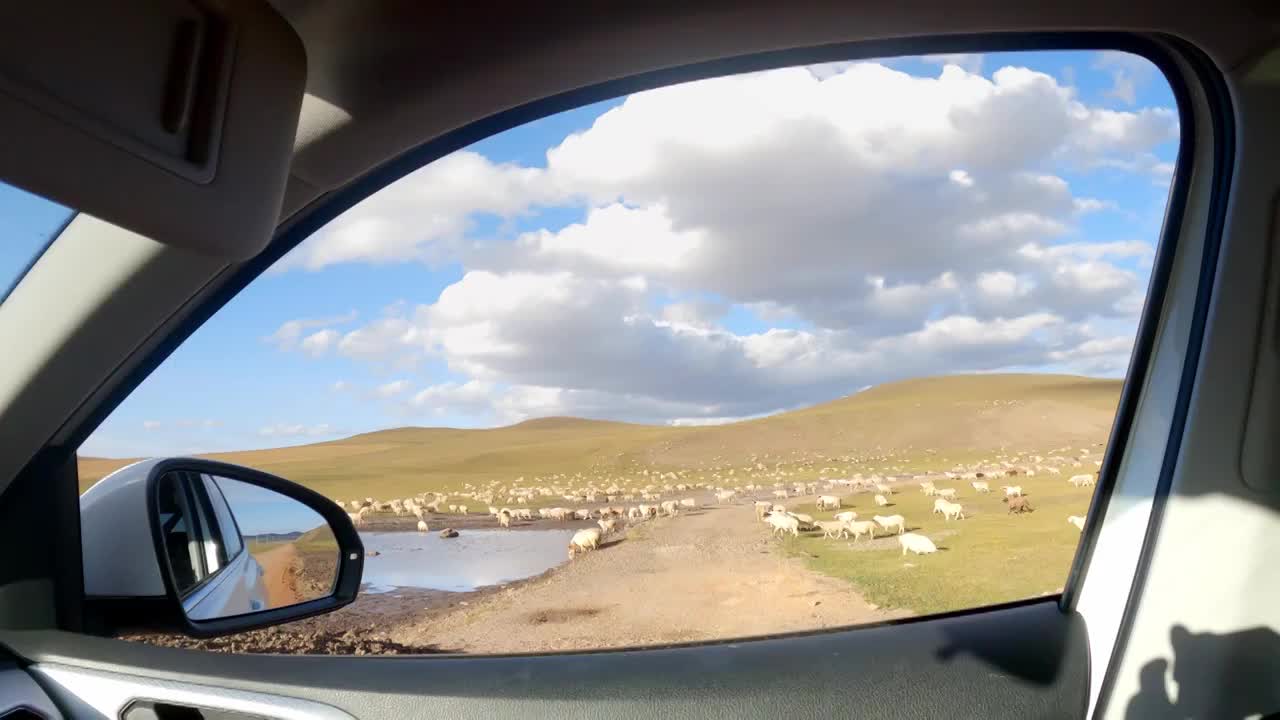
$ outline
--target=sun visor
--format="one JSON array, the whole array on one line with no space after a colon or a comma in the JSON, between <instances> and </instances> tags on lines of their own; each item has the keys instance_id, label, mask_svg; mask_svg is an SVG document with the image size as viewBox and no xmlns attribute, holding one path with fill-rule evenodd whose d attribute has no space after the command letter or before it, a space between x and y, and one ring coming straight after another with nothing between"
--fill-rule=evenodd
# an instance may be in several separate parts
<instances>
[{"instance_id":1,"label":"sun visor","mask_svg":"<svg viewBox=\"0 0 1280 720\"><path fill-rule=\"evenodd\" d=\"M306 59L301 40L268 3L257 0L190 2L179 0L118 0L86 3L75 0L6 3L0 14L0 179L158 241L233 260L248 259L269 242L279 217L306 80Z\"/></svg>"}]
</instances>

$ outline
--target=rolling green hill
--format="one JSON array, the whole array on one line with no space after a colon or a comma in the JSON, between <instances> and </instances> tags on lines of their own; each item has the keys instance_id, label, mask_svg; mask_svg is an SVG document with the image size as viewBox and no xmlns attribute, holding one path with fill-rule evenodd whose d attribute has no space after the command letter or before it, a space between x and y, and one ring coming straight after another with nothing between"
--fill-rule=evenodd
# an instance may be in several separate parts
<instances>
[{"instance_id":1,"label":"rolling green hill","mask_svg":"<svg viewBox=\"0 0 1280 720\"><path fill-rule=\"evenodd\" d=\"M792 469L796 479L818 474L824 465L852 469L874 462L882 470L938 469L987 458L1000 451L1043 452L1062 447L1096 446L1107 439L1122 381L1060 375L992 374L930 377L887 384L823 404L754 420L718 426L690 427L651 426L573 418L542 418L495 429L395 428L323 443L274 449L210 454L215 459L256 467L304 484L336 499L403 496L430 490L456 490L464 484L559 473L614 476L637 475L643 470L691 470L694 477L755 463ZM80 458L81 490L130 460Z\"/></svg>"}]
</instances>

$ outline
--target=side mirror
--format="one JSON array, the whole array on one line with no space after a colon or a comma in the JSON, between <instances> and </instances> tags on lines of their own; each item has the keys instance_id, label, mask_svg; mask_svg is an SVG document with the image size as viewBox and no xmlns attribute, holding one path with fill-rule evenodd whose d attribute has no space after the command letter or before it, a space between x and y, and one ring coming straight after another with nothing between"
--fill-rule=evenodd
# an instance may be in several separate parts
<instances>
[{"instance_id":1,"label":"side mirror","mask_svg":"<svg viewBox=\"0 0 1280 720\"><path fill-rule=\"evenodd\" d=\"M81 496L81 530L87 615L99 618L104 630L145 629L181 632L195 637L208 637L279 624L336 610L356 599L362 576L364 549L348 515L337 505L307 488L260 471L213 461L185 457L147 460L125 467L96 484Z\"/></svg>"}]
</instances>

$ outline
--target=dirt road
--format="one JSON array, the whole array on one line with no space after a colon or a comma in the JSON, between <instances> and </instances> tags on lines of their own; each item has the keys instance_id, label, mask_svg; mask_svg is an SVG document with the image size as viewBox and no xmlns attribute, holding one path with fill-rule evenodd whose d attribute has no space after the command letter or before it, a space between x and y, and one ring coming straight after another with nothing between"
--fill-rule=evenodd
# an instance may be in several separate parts
<instances>
[{"instance_id":1,"label":"dirt road","mask_svg":"<svg viewBox=\"0 0 1280 720\"><path fill-rule=\"evenodd\" d=\"M468 653L535 652L662 644L755 636L774 633L835 627L899 617L906 613L879 610L867 604L848 583L809 571L799 560L783 556L754 517L751 506L717 507L637 525L623 537L542 577L496 592L437 616L408 623L391 633L389 639L408 645L426 644Z\"/></svg>"},{"instance_id":2,"label":"dirt road","mask_svg":"<svg viewBox=\"0 0 1280 720\"><path fill-rule=\"evenodd\" d=\"M263 585L266 597L267 607L272 608L284 607L298 603L302 600L294 584L294 567L298 560L296 549L292 543L285 543L253 555L262 568L263 574L260 580Z\"/></svg>"}]
</instances>

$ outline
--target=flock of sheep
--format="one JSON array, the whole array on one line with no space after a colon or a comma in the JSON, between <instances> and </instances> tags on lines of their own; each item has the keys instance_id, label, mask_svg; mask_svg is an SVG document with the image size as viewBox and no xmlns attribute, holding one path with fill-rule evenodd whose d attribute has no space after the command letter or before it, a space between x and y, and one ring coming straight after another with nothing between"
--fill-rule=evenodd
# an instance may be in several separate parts
<instances>
[{"instance_id":1,"label":"flock of sheep","mask_svg":"<svg viewBox=\"0 0 1280 720\"><path fill-rule=\"evenodd\" d=\"M871 520L858 520L857 512L843 509L846 498L826 494L817 496L815 506L820 511L838 510L831 520L816 520L811 516L790 511L785 506L768 501L754 502L756 518L769 526L774 534L799 536L801 530L820 530L824 539L860 539L863 535L875 540L877 529L896 535L903 555L910 552L920 555L936 552L938 547L926 536L906 530L906 519L901 515L874 515ZM945 522L965 519L964 506L955 501L958 494L957 488L939 488L928 475L916 475L915 479L924 495L935 497L933 513L942 515ZM878 475L867 478L857 475L849 479L825 480L824 489L829 490L842 485L852 490L874 490L873 501L878 508L888 506L895 489ZM978 494L991 493L990 481L984 478L1034 476L1036 471L1025 467L993 470L964 472L945 471L941 476L951 480L969 478L971 487ZM1034 510L1021 485L1001 485L1009 514L1023 514ZM1072 487L1088 487L1096 484L1098 473L1074 475L1067 480ZM1067 517L1067 522L1082 531L1086 517L1073 515ZM814 486L797 483L795 487L797 494L813 494ZM789 496L784 490L774 490L773 495L781 500ZM1060 469L1052 468L1052 474L1060 474Z\"/></svg>"},{"instance_id":2,"label":"flock of sheep","mask_svg":"<svg viewBox=\"0 0 1280 720\"><path fill-rule=\"evenodd\" d=\"M426 492L407 498L377 501L370 497L343 504L355 526L362 527L374 512L416 517L419 532L429 532L428 513L468 515L474 505L483 505L499 527L509 528L516 520L595 521L597 526L576 531L568 546L569 558L599 548L603 540L629 523L677 515L683 510L697 509L700 503L689 493L708 492L717 504L731 504L764 496L777 500L816 495L818 510L841 510L845 501L835 494L818 494L838 489L872 492L876 507L887 507L895 490L890 481L905 477L892 466L893 451L876 456L829 458L853 466L880 465L887 476L854 474L850 479L828 479L827 472L840 472L839 466L819 466L816 459L765 464L767 457L753 457L743 468L726 465L671 471L640 469L631 478L601 473L562 474L467 486L452 494ZM927 554L938 550L928 536L908 531L903 515L878 515L860 521L855 510L838 511L831 520L818 521L771 501L755 500L756 517L776 533L798 536L801 530L819 530L824 538L875 538L877 532L896 535L903 553ZM1092 452L1081 447L1077 456L1070 448L1061 448L1050 455L998 460L995 467L961 469L913 476L924 495L936 497L933 510L948 522L966 518L956 487L937 487L938 480L967 481L976 494L991 493L991 479L1061 474L1064 463L1082 463ZM1034 510L1018 484L1000 485L1010 514ZM1067 480L1073 487L1092 486L1097 474L1075 474ZM783 477L817 471L818 481L786 483ZM542 504L559 497L576 505L535 508L516 506ZM1082 530L1084 517L1071 515L1066 521ZM457 533L446 527L447 537Z\"/></svg>"}]
</instances>

